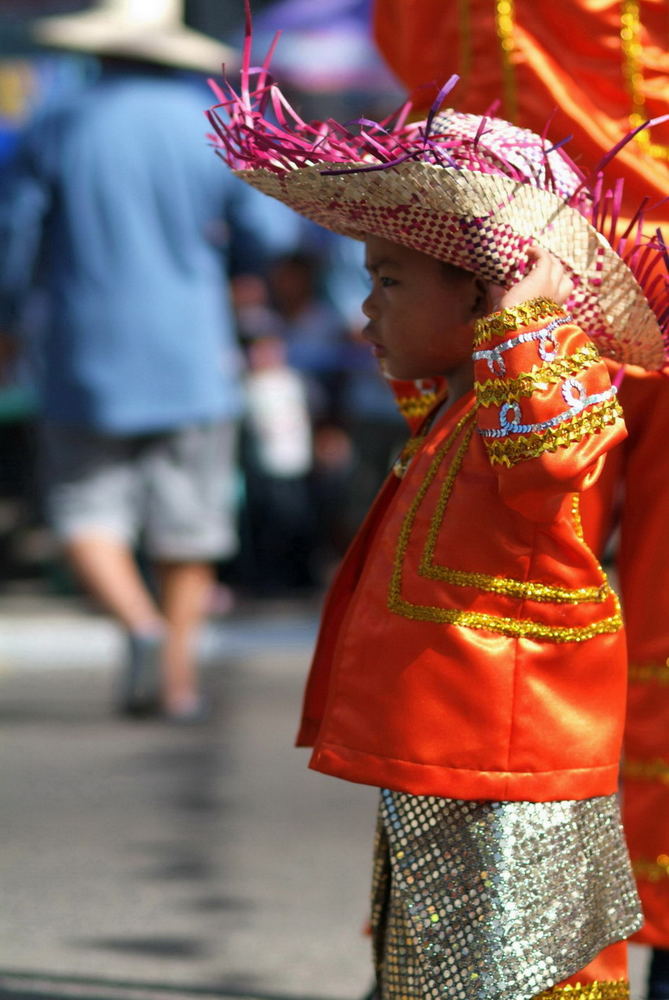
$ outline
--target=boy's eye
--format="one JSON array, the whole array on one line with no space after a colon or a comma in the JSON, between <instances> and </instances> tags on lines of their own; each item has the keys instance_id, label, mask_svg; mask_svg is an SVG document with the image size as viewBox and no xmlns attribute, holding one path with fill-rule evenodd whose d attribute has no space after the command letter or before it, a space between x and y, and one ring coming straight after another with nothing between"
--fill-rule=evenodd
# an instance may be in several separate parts
<instances>
[{"instance_id":1,"label":"boy's eye","mask_svg":"<svg viewBox=\"0 0 669 1000\"><path fill-rule=\"evenodd\" d=\"M379 276L379 282L383 288L391 287L397 284L397 281L387 276Z\"/></svg>"}]
</instances>

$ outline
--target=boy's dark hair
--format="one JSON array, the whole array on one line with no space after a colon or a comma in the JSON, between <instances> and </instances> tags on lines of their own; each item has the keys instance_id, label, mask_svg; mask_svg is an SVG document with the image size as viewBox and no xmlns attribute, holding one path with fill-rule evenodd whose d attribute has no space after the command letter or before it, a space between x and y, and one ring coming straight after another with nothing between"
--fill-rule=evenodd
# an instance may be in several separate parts
<instances>
[{"instance_id":1,"label":"boy's dark hair","mask_svg":"<svg viewBox=\"0 0 669 1000\"><path fill-rule=\"evenodd\" d=\"M464 276L473 273L463 268L445 261L439 261L441 267L445 277L449 279L456 279L464 277Z\"/></svg>"}]
</instances>

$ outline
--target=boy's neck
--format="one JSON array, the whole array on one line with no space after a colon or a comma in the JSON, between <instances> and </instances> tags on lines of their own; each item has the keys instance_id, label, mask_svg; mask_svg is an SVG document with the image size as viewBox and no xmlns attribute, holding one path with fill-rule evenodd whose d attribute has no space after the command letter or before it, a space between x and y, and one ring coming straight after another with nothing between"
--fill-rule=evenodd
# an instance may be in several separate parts
<instances>
[{"instance_id":1,"label":"boy's neck","mask_svg":"<svg viewBox=\"0 0 669 1000\"><path fill-rule=\"evenodd\" d=\"M453 371L446 374L445 378L447 386L447 397L449 406L472 390L474 385L474 371L473 360L468 359L462 365Z\"/></svg>"}]
</instances>

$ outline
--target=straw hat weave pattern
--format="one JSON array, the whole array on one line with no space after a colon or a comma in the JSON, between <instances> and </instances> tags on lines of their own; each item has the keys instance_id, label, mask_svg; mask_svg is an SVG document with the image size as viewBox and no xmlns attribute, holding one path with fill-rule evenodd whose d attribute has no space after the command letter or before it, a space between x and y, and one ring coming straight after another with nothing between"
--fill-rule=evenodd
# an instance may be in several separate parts
<instances>
[{"instance_id":1,"label":"straw hat weave pattern","mask_svg":"<svg viewBox=\"0 0 669 1000\"><path fill-rule=\"evenodd\" d=\"M617 234L617 217L621 199L621 185L606 186L601 171L590 185L562 148L529 131L495 118L434 110L425 122L406 124L408 104L395 117L377 124L363 119L349 127L336 122L302 122L270 78L267 64L254 72L250 71L248 37L240 96L226 82L218 92L221 103L209 111L217 151L242 179L330 230L359 240L372 233L471 271L508 288L519 278L529 245L536 242L559 258L575 285L566 307L604 355L654 370L664 366L669 356L669 285L666 247L659 231L650 239L643 236L641 211L628 231ZM439 100L458 79L451 78Z\"/></svg>"}]
</instances>

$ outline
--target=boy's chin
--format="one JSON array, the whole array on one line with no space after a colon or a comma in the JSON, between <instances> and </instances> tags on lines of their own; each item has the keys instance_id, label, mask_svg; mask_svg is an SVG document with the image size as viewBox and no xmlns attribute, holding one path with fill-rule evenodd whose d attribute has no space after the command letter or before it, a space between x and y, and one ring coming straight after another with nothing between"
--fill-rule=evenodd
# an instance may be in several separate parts
<instances>
[{"instance_id":1,"label":"boy's chin","mask_svg":"<svg viewBox=\"0 0 669 1000\"><path fill-rule=\"evenodd\" d=\"M438 373L430 371L417 371L409 369L404 369L400 366L393 367L392 363L385 359L379 359L379 366L384 378L402 381L417 381L431 379L441 377L443 373Z\"/></svg>"}]
</instances>

